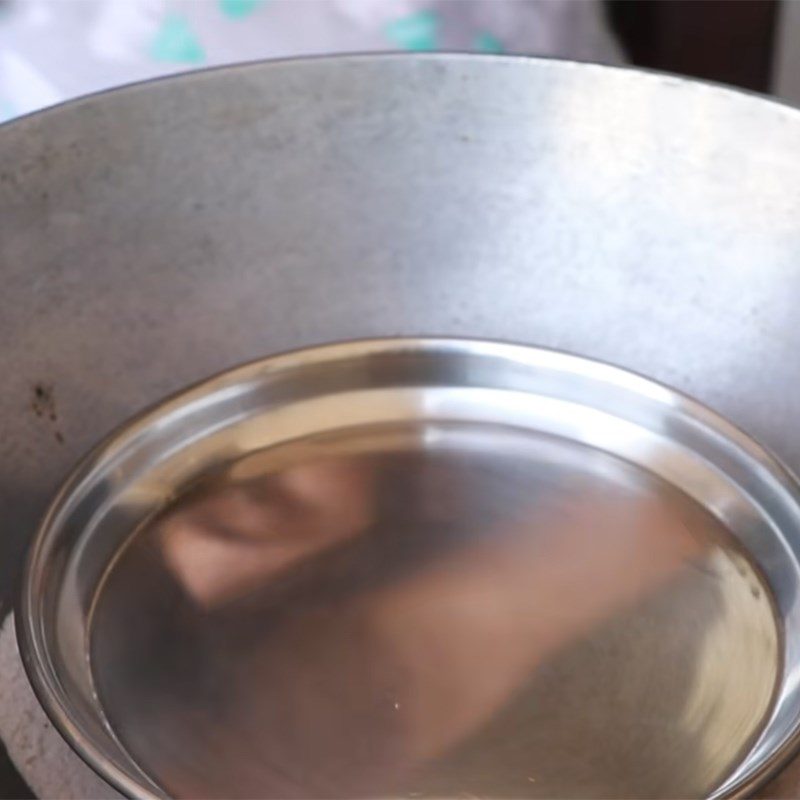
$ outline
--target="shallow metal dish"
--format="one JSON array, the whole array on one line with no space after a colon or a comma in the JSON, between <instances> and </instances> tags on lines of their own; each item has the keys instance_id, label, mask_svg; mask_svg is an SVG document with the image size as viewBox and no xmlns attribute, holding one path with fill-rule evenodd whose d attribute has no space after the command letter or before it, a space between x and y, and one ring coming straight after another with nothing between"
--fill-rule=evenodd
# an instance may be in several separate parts
<instances>
[{"instance_id":1,"label":"shallow metal dish","mask_svg":"<svg viewBox=\"0 0 800 800\"><path fill-rule=\"evenodd\" d=\"M394 511L375 512L356 540L370 545L357 570L346 560L344 600L399 579L384 572L403 562L404 575L425 575L432 544L444 564L457 564L461 550L529 503L570 505L579 492L621 505L645 502L678 509L684 525L708 544L692 570L641 594L532 670L533 684L470 734L465 748L452 747L409 776L367 775L363 784L326 769L324 760L299 765L305 785L280 785L282 796L312 795L318 770L327 795L460 796L737 796L753 790L790 755L800 724L800 690L795 679L800 645L800 494L790 474L757 444L698 402L627 371L565 353L483 341L448 339L385 339L325 346L268 358L219 375L160 404L115 433L78 466L50 508L30 552L18 624L25 664L41 701L66 738L100 774L129 796L269 794L277 784L262 770L250 775L218 740L228 738L237 752L248 744L215 705L241 691L233 677L242 656L230 642L258 638L274 615L297 614L287 603L308 602L323 571L284 597L283 574L260 582L277 593L268 608L243 606L209 639L209 610L179 606L135 543L161 524L176 498L191 512L221 484L283 474L288 465L357 463L371 488L362 497L387 499ZM156 617L162 634L187 623L202 631L208 650L188 652L172 642L145 654L129 646ZM333 615L330 638L336 652L347 652L352 640L337 633ZM159 703L178 694L188 703L170 716ZM392 514L407 520L400 536L386 538ZM255 705L269 685L241 682ZM285 724L260 729L267 744L275 734L287 737ZM427 485L435 485L433 511L420 500ZM523 760L509 750L511 741L526 743ZM291 649L276 645L271 659L281 661ZM493 532L485 541L491 549L503 537ZM184 690L196 675L205 688ZM217 740L202 738L212 721ZM356 735L343 724L342 741Z\"/></svg>"}]
</instances>

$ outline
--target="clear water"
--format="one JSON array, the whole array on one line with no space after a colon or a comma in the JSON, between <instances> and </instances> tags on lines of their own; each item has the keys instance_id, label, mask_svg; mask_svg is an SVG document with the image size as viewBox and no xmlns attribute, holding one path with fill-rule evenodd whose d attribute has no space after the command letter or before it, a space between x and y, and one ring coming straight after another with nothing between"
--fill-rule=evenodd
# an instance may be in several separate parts
<instances>
[{"instance_id":1,"label":"clear water","mask_svg":"<svg viewBox=\"0 0 800 800\"><path fill-rule=\"evenodd\" d=\"M94 679L111 724L142 767L172 795L190 797L685 797L703 795L723 779L759 730L768 711L779 666L779 637L768 591L721 525L692 501L648 473L607 454L549 437L492 425L412 425L355 429L258 452L203 480L139 532L107 575L96 602L91 650Z\"/></svg>"}]
</instances>

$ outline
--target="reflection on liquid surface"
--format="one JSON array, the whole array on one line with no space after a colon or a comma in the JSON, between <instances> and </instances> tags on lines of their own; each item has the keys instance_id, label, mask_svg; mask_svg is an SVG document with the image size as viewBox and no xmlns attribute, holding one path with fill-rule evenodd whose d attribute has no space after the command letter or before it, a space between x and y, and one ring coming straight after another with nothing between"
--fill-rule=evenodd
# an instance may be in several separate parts
<instances>
[{"instance_id":1,"label":"reflection on liquid surface","mask_svg":"<svg viewBox=\"0 0 800 800\"><path fill-rule=\"evenodd\" d=\"M176 797L685 797L703 794L720 781L756 733L769 707L778 664L778 636L767 591L718 523L686 497L629 464L582 446L494 425L361 428L259 452L202 481L135 535L109 573L96 602L91 651L96 687L113 728L144 770Z\"/></svg>"}]
</instances>

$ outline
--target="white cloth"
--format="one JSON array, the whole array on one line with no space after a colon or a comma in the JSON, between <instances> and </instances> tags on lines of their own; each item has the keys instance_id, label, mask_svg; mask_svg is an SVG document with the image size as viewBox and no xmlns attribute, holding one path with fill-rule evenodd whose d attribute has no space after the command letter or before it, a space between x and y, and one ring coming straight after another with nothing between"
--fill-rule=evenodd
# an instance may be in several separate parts
<instances>
[{"instance_id":1,"label":"white cloth","mask_svg":"<svg viewBox=\"0 0 800 800\"><path fill-rule=\"evenodd\" d=\"M533 54L614 63L622 62L618 47L604 21L602 6L597 0L0 0L0 121L91 92L170 73L239 61L309 54L398 50L445 50Z\"/></svg>"}]
</instances>

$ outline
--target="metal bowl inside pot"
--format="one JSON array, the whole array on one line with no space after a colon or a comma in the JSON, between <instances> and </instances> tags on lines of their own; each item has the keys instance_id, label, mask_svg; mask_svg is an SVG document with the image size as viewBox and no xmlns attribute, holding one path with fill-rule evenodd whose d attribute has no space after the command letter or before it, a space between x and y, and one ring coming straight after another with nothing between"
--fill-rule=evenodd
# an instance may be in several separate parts
<instances>
[{"instance_id":1,"label":"metal bowl inside pot","mask_svg":"<svg viewBox=\"0 0 800 800\"><path fill-rule=\"evenodd\" d=\"M625 371L555 352L475 340L371 340L302 351L249 364L174 397L122 429L82 463L53 504L33 545L19 621L27 667L46 709L79 751L103 776L132 796L290 797L335 796L635 797L724 796L748 790L785 758L800 724L800 696L791 674L799 639L800 490L781 466L740 432L693 401Z\"/></svg>"}]
</instances>

